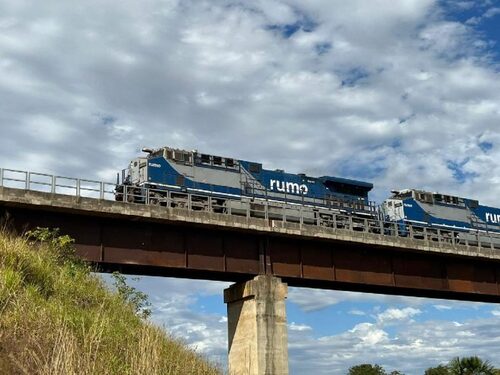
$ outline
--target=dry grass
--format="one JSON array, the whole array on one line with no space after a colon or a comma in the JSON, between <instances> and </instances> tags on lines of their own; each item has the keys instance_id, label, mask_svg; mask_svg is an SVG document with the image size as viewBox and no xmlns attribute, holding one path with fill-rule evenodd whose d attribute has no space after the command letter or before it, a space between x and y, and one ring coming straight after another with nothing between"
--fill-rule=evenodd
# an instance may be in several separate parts
<instances>
[{"instance_id":1,"label":"dry grass","mask_svg":"<svg viewBox=\"0 0 500 375\"><path fill-rule=\"evenodd\" d=\"M0 374L13 374L67 375L76 374L192 374L209 375L222 373L219 369L181 343L167 336L162 330L137 316L132 307L117 294L109 291L99 277L92 275L88 267L80 263L61 259L53 245L31 244L25 239L0 233Z\"/></svg>"}]
</instances>

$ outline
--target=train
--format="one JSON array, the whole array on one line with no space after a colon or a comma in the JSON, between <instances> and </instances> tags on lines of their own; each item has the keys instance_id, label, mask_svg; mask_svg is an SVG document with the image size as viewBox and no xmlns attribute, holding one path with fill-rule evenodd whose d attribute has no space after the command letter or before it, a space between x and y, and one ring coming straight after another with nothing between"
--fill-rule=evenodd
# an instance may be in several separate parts
<instances>
[{"instance_id":1,"label":"train","mask_svg":"<svg viewBox=\"0 0 500 375\"><path fill-rule=\"evenodd\" d=\"M296 174L279 169L265 169L261 163L168 147L162 147L157 149L143 148L144 155L135 158L117 177L116 200L153 204L172 207L188 207L194 210L201 210L238 215L247 215L269 219L282 219L284 215L287 221L327 226L365 228L368 223L374 233L381 233L386 230L377 223L396 224L400 235L404 236L409 225L436 231L440 230L457 232L460 241L478 242L481 236L500 236L500 209L481 205L477 200L413 189L393 190L391 196L378 205L368 197L374 185L368 182L331 176L312 177L302 173Z\"/></svg>"}]
</instances>

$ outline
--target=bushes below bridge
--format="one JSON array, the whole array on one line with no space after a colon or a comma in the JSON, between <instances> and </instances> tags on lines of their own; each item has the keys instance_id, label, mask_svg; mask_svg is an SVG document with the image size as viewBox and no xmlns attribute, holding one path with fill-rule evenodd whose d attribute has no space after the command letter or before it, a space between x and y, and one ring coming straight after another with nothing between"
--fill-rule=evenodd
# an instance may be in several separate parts
<instances>
[{"instance_id":1,"label":"bushes below bridge","mask_svg":"<svg viewBox=\"0 0 500 375\"><path fill-rule=\"evenodd\" d=\"M89 267L72 256L71 238L55 236L53 232L37 231L36 240L0 233L0 374L192 374L209 375L222 373L218 368L180 342L169 337L159 328L144 319L140 304L143 299L124 298L124 293L109 291L98 276L93 275Z\"/></svg>"}]
</instances>

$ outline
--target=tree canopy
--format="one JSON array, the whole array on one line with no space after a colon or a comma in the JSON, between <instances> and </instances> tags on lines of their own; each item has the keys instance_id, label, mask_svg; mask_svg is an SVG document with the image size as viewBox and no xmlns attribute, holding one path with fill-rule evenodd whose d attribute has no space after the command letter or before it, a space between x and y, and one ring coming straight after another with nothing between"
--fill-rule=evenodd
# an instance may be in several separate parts
<instances>
[{"instance_id":1,"label":"tree canopy","mask_svg":"<svg viewBox=\"0 0 500 375\"><path fill-rule=\"evenodd\" d=\"M375 365L367 364L356 365L348 369L348 375L387 375L387 374L384 369L380 366L376 364Z\"/></svg>"},{"instance_id":2,"label":"tree canopy","mask_svg":"<svg viewBox=\"0 0 500 375\"><path fill-rule=\"evenodd\" d=\"M498 374L498 370L497 370L487 361L485 361L480 358L476 356L470 356L461 358L457 357L451 360L446 366L442 365L437 367L429 368L425 371L425 375L493 375Z\"/></svg>"},{"instance_id":3,"label":"tree canopy","mask_svg":"<svg viewBox=\"0 0 500 375\"><path fill-rule=\"evenodd\" d=\"M495 375L496 371L494 367L488 361L484 361L480 358L476 356L469 357L465 357L461 358L457 357L450 361L448 366L452 375Z\"/></svg>"},{"instance_id":4,"label":"tree canopy","mask_svg":"<svg viewBox=\"0 0 500 375\"><path fill-rule=\"evenodd\" d=\"M476 356L470 356L468 357L458 357L454 358L446 365L440 365L436 367L431 367L425 370L424 375L500 375L500 369L495 369L489 361L480 358ZM379 365L365 364L361 364L349 368L347 375L404 375L402 372L394 370L388 374L383 367Z\"/></svg>"}]
</instances>

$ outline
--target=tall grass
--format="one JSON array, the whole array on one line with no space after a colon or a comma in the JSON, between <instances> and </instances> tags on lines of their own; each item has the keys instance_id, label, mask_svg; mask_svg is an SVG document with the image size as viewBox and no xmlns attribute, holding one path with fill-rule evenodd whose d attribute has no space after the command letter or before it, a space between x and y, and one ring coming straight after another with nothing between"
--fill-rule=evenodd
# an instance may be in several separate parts
<instances>
[{"instance_id":1,"label":"tall grass","mask_svg":"<svg viewBox=\"0 0 500 375\"><path fill-rule=\"evenodd\" d=\"M0 231L0 374L38 374L42 375L101 374L178 374L209 375L222 373L218 368L180 342L169 337L164 331L138 316L134 308L118 294L107 289L100 278L92 274L90 268L84 264L62 256L56 243L33 243L23 237L15 237Z\"/></svg>"}]
</instances>

